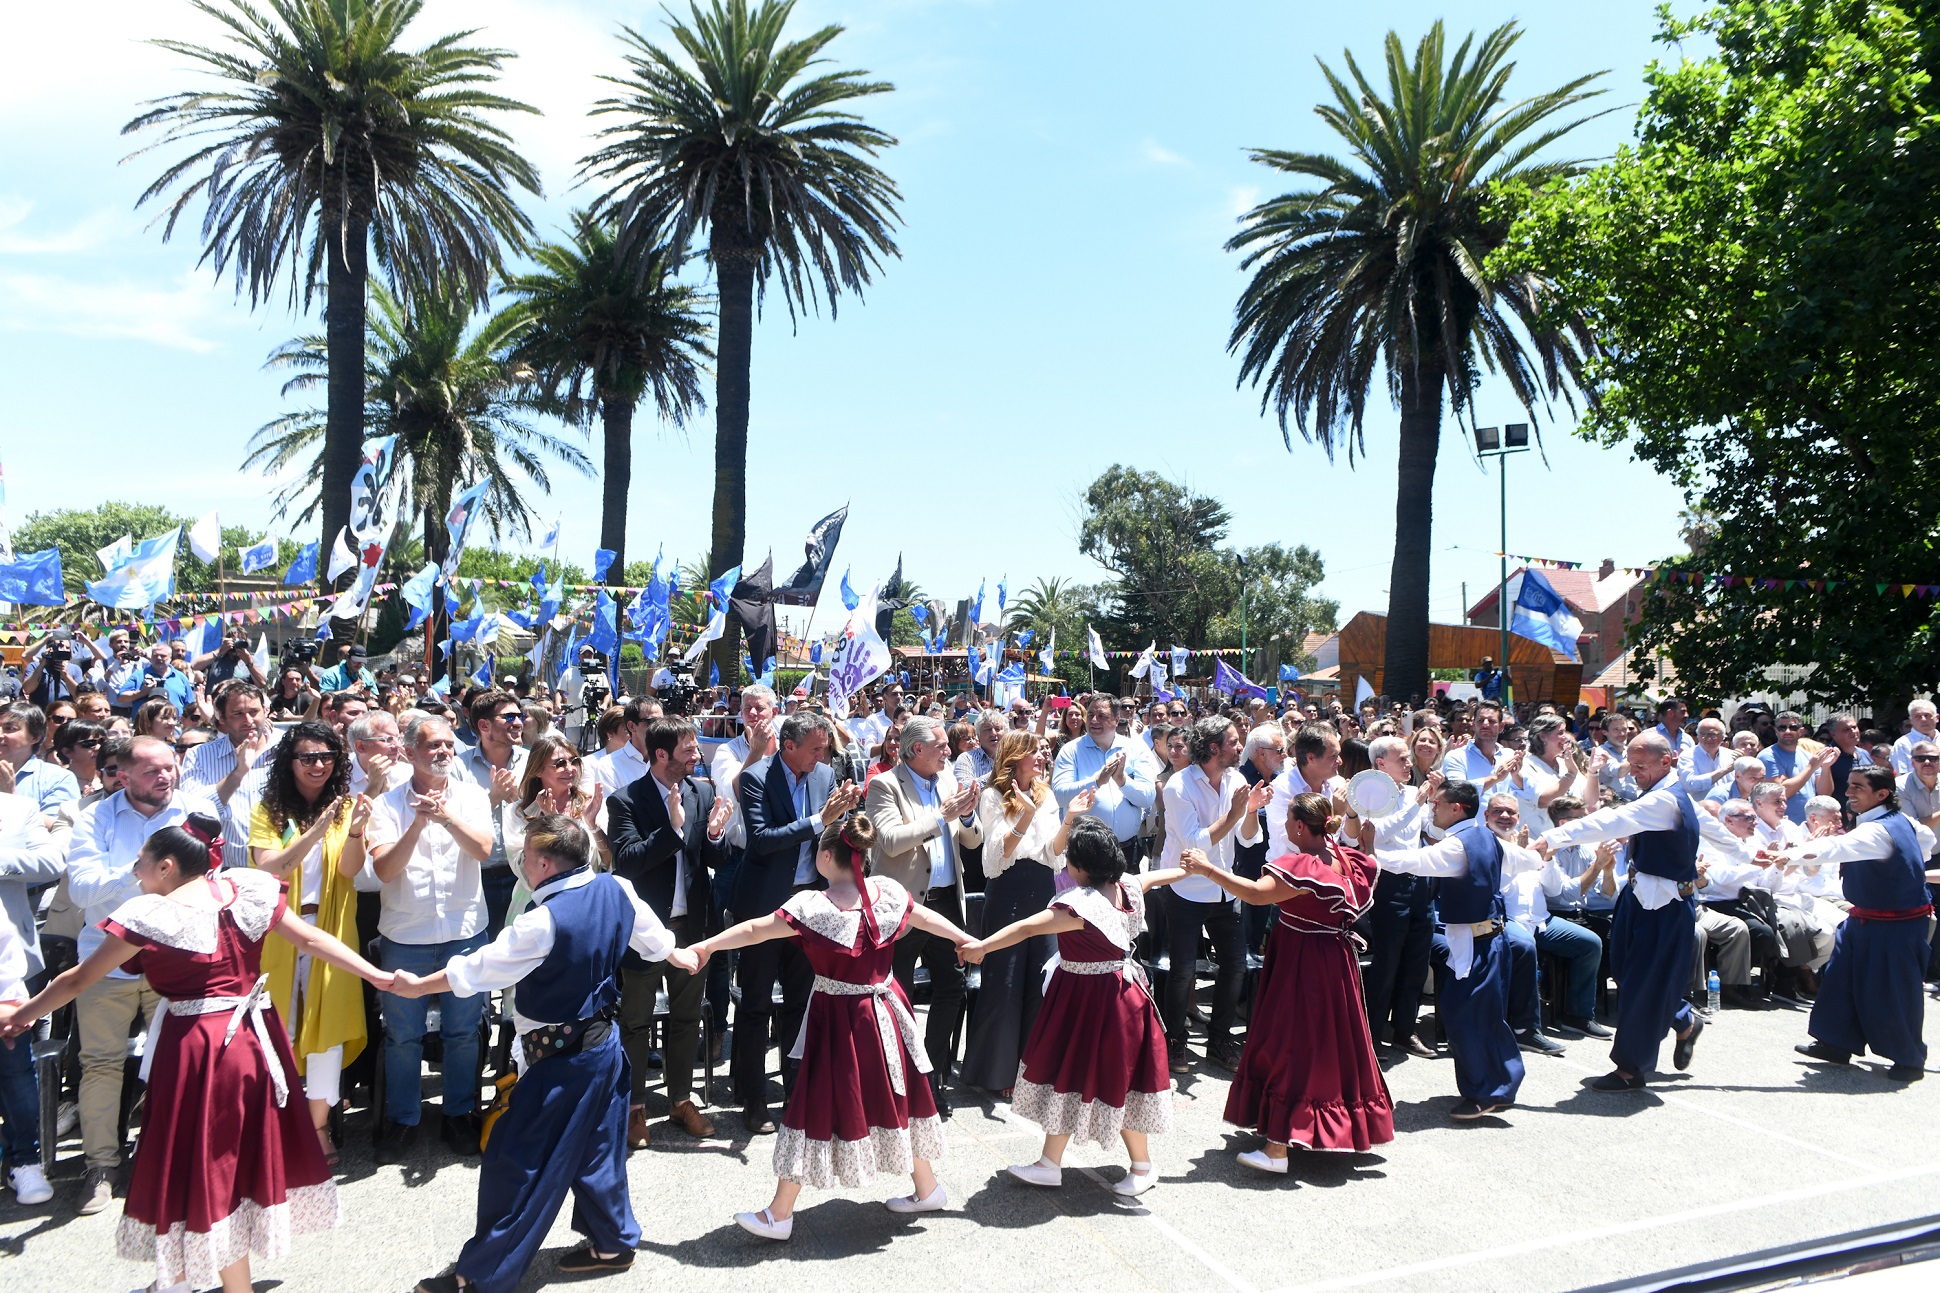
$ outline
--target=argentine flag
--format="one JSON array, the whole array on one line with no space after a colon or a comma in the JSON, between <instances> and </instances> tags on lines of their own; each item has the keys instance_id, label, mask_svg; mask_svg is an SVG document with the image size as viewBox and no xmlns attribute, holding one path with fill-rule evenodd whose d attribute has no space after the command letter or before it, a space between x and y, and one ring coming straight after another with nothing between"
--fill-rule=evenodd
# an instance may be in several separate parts
<instances>
[{"instance_id":1,"label":"argentine flag","mask_svg":"<svg viewBox=\"0 0 1940 1293\"><path fill-rule=\"evenodd\" d=\"M1510 578L1506 588L1506 598L1512 609L1509 627L1512 632L1565 654L1572 660L1579 660L1577 641L1584 628L1542 574L1536 570L1527 568Z\"/></svg>"}]
</instances>

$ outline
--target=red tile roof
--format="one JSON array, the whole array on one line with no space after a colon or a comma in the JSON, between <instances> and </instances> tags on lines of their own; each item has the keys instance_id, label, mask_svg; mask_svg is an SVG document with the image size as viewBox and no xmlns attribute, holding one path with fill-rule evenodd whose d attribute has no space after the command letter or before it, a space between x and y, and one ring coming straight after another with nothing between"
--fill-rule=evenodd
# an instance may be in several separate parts
<instances>
[{"instance_id":1,"label":"red tile roof","mask_svg":"<svg viewBox=\"0 0 1940 1293\"><path fill-rule=\"evenodd\" d=\"M1578 616L1600 613L1618 602L1641 581L1639 576L1619 570L1607 578L1599 579L1595 569L1542 569L1541 574ZM1485 616L1492 624L1496 619L1495 609L1498 589L1492 587L1466 614L1470 621ZM1512 577L1526 566L1511 572Z\"/></svg>"}]
</instances>

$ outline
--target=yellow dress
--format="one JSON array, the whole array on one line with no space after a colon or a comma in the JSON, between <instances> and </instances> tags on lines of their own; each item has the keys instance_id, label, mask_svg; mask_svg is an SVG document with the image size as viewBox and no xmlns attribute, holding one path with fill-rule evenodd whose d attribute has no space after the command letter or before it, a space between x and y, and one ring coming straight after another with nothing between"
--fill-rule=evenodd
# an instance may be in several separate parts
<instances>
[{"instance_id":1,"label":"yellow dress","mask_svg":"<svg viewBox=\"0 0 1940 1293\"><path fill-rule=\"evenodd\" d=\"M348 1065L365 1048L366 1036L361 980L357 975L313 958L307 993L292 1013L298 950L284 938L264 939L261 965L270 980L270 995L282 1019L294 1020L292 1048L301 1074L310 1054L322 1054L341 1044L344 1064ZM352 881L339 873L338 862L348 837L349 813L345 810L325 833L322 845L322 878L315 927L360 952L356 924L356 899ZM279 832L272 824L265 806L259 803L253 808L249 841L252 863L255 849L282 849L300 834L292 822ZM299 910L298 901L292 901L292 910Z\"/></svg>"}]
</instances>

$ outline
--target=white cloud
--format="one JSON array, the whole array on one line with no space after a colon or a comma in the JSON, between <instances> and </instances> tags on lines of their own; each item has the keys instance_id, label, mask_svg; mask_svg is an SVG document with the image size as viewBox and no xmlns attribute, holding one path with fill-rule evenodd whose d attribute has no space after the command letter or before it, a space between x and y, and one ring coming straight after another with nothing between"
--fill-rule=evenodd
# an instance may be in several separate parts
<instances>
[{"instance_id":1,"label":"white cloud","mask_svg":"<svg viewBox=\"0 0 1940 1293\"><path fill-rule=\"evenodd\" d=\"M1141 153L1146 161L1159 165L1188 167L1192 164L1187 158L1166 148L1154 140L1146 139L1141 145Z\"/></svg>"},{"instance_id":2,"label":"white cloud","mask_svg":"<svg viewBox=\"0 0 1940 1293\"><path fill-rule=\"evenodd\" d=\"M184 275L171 287L159 288L134 282L88 283L51 275L0 272L0 330L50 332L80 337L129 339L196 353L209 353L220 347L204 334L207 323L234 316L234 307L225 299L218 299L204 274Z\"/></svg>"},{"instance_id":3,"label":"white cloud","mask_svg":"<svg viewBox=\"0 0 1940 1293\"><path fill-rule=\"evenodd\" d=\"M1252 185L1241 185L1230 188L1228 195L1228 213L1236 218L1244 215L1259 203L1261 195L1260 187Z\"/></svg>"},{"instance_id":4,"label":"white cloud","mask_svg":"<svg viewBox=\"0 0 1940 1293\"><path fill-rule=\"evenodd\" d=\"M51 233L33 233L24 228L34 205L22 199L0 196L0 254L26 255L61 254L92 250L107 242L115 230L118 218L108 210L97 210L68 229Z\"/></svg>"}]
</instances>

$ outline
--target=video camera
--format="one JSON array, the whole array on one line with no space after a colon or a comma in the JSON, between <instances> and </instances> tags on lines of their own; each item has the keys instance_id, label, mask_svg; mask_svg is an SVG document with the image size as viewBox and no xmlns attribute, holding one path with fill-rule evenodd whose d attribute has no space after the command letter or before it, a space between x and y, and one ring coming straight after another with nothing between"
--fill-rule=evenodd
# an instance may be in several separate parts
<instances>
[{"instance_id":1,"label":"video camera","mask_svg":"<svg viewBox=\"0 0 1940 1293\"><path fill-rule=\"evenodd\" d=\"M71 629L57 629L52 633L50 645L43 651L43 659L50 664L65 664L72 658Z\"/></svg>"},{"instance_id":2,"label":"video camera","mask_svg":"<svg viewBox=\"0 0 1940 1293\"><path fill-rule=\"evenodd\" d=\"M675 674L673 683L665 687L656 689L656 695L662 704L664 713L670 717L684 717L689 715L696 697L700 690L691 672Z\"/></svg>"}]
</instances>

